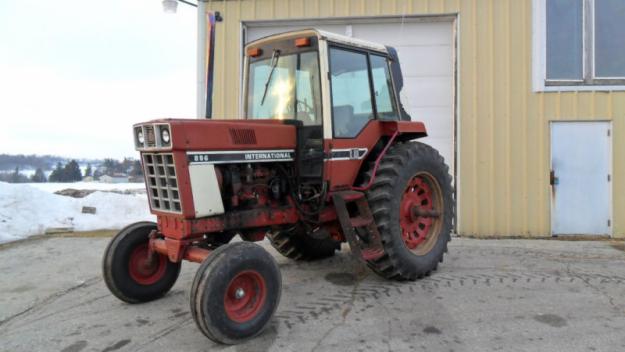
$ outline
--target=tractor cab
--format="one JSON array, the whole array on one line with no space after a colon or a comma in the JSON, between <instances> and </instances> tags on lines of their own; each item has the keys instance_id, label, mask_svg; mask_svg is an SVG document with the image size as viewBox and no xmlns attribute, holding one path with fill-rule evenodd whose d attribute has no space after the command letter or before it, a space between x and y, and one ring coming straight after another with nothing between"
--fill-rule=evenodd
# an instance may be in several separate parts
<instances>
[{"instance_id":1,"label":"tractor cab","mask_svg":"<svg viewBox=\"0 0 625 352\"><path fill-rule=\"evenodd\" d=\"M246 45L245 70L244 115L248 119L290 119L299 121L306 126L324 126L324 138L354 138L369 121L375 119L400 120L399 105L391 71L400 69L394 49L381 45L317 30L303 30L263 38Z\"/></svg>"},{"instance_id":2,"label":"tractor cab","mask_svg":"<svg viewBox=\"0 0 625 352\"><path fill-rule=\"evenodd\" d=\"M382 45L318 30L308 29L261 38L247 45L245 49L243 112L244 117L249 120L264 119L284 120L297 126L296 167L298 179L303 182L327 179L333 187L351 186L355 181L361 162L335 164L334 174L342 174L338 179L333 173L332 162L324 169L324 161L360 161L368 155L372 147L382 148L387 138L370 140L368 129L377 129L381 121L410 120L398 98L402 83L400 66L395 50ZM344 148L332 148L342 144Z\"/></svg>"}]
</instances>

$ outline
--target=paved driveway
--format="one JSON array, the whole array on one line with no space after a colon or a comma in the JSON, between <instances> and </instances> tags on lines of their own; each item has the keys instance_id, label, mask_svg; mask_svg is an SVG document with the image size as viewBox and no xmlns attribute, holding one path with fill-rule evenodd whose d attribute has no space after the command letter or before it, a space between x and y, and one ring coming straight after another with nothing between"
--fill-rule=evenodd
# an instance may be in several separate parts
<instances>
[{"instance_id":1,"label":"paved driveway","mask_svg":"<svg viewBox=\"0 0 625 352\"><path fill-rule=\"evenodd\" d=\"M276 317L263 335L246 344L235 346L219 346L210 342L197 330L189 312L188 301L189 289L197 264L185 263L180 279L169 294L159 301L137 305L124 304L109 294L100 276L101 256L108 238L50 238L30 241L0 249L0 351L7 351L262 351L480 351L491 350L514 351L625 351L625 247L623 243L531 240L477 240L454 238L444 264L433 276L416 282L400 283L382 280L352 260L346 249L332 259L311 263L294 263L272 252L278 260L283 274L283 295Z\"/></svg>"}]
</instances>

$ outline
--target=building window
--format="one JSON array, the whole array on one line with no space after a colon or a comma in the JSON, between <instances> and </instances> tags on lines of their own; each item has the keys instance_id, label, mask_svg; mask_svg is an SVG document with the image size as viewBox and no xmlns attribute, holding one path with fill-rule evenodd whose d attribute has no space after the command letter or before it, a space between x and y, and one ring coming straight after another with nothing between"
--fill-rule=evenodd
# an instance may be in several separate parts
<instances>
[{"instance_id":1,"label":"building window","mask_svg":"<svg viewBox=\"0 0 625 352\"><path fill-rule=\"evenodd\" d=\"M625 85L625 40L623 36L625 32L625 1L621 0L534 0L535 24L535 33L542 37L534 37L542 46L537 48L535 42L535 54L543 57L534 58L535 70L540 71L542 88L553 87L585 87L591 89L606 86L617 89L623 89ZM537 80L535 75L535 86Z\"/></svg>"},{"instance_id":2,"label":"building window","mask_svg":"<svg viewBox=\"0 0 625 352\"><path fill-rule=\"evenodd\" d=\"M547 0L546 16L547 42L547 80L574 81L579 81L583 80L583 7L583 0Z\"/></svg>"},{"instance_id":3,"label":"building window","mask_svg":"<svg viewBox=\"0 0 625 352\"><path fill-rule=\"evenodd\" d=\"M625 32L625 1L621 0L595 0L594 5L594 20L595 22L593 34L594 42L594 77L599 78L625 78L625 41L623 35Z\"/></svg>"}]
</instances>

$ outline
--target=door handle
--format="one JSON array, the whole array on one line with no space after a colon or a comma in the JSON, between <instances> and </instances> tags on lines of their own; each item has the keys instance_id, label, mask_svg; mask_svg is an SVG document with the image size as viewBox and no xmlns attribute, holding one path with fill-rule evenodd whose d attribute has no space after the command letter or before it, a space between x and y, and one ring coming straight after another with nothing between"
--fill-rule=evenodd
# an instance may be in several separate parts
<instances>
[{"instance_id":1,"label":"door handle","mask_svg":"<svg viewBox=\"0 0 625 352\"><path fill-rule=\"evenodd\" d=\"M559 180L557 176L556 178L555 172L556 171L552 170L550 172L550 185L553 186L557 185L559 182Z\"/></svg>"}]
</instances>

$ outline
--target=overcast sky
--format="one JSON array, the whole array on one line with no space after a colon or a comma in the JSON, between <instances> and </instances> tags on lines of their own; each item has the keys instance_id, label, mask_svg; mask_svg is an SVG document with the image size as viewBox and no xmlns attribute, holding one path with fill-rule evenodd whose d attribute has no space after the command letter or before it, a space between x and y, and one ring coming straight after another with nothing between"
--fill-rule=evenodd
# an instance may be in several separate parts
<instances>
[{"instance_id":1,"label":"overcast sky","mask_svg":"<svg viewBox=\"0 0 625 352\"><path fill-rule=\"evenodd\" d=\"M163 13L160 0L99 0L27 1L7 0L0 3L0 153L52 154L70 157L91 158L138 156L133 148L131 127L134 123L161 117L195 117L195 53L196 9L180 3L177 14Z\"/></svg>"}]
</instances>

